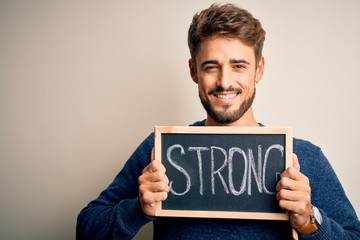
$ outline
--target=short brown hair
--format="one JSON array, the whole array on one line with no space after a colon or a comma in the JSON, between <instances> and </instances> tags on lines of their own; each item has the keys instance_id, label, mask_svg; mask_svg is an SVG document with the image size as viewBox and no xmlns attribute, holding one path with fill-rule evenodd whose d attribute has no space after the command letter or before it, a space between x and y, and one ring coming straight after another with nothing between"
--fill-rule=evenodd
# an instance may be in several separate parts
<instances>
[{"instance_id":1,"label":"short brown hair","mask_svg":"<svg viewBox=\"0 0 360 240\"><path fill-rule=\"evenodd\" d=\"M210 7L194 15L192 22L188 31L188 45L190 50L191 58L195 60L196 51L200 42L210 37L221 37L236 38L240 40L245 44L254 48L256 63L261 59L263 45L265 38L265 32L258 19L254 18L251 13L233 4L212 4Z\"/></svg>"}]
</instances>

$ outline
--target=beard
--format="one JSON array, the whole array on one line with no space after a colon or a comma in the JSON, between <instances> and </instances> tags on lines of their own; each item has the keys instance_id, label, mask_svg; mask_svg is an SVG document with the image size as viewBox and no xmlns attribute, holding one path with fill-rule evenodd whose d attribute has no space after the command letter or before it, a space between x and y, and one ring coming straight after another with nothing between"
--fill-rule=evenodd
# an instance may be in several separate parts
<instances>
[{"instance_id":1,"label":"beard","mask_svg":"<svg viewBox=\"0 0 360 240\"><path fill-rule=\"evenodd\" d=\"M243 101L238 109L232 111L228 110L230 107L230 105L224 105L223 107L223 111L216 111L211 104L211 103L202 98L199 93L199 95L200 99L203 106L209 116L218 123L223 124L229 124L234 122L240 119L247 111L252 105L255 98L256 89L254 86L254 90L251 96ZM217 89L210 90L208 94L230 91L234 91L234 89L232 88L226 90L219 88L215 88ZM243 92L240 90L235 90L238 91L240 95Z\"/></svg>"}]
</instances>

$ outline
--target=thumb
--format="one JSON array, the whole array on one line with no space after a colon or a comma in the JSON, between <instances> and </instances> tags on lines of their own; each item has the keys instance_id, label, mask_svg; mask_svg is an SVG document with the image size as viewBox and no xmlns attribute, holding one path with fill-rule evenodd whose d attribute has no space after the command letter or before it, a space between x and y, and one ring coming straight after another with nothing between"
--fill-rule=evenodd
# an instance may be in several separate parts
<instances>
[{"instance_id":1,"label":"thumb","mask_svg":"<svg viewBox=\"0 0 360 240\"><path fill-rule=\"evenodd\" d=\"M300 165L296 154L293 154L293 167L294 167L298 170L300 171Z\"/></svg>"},{"instance_id":2,"label":"thumb","mask_svg":"<svg viewBox=\"0 0 360 240\"><path fill-rule=\"evenodd\" d=\"M155 150L153 147L151 154L151 161L155 160Z\"/></svg>"},{"instance_id":3,"label":"thumb","mask_svg":"<svg viewBox=\"0 0 360 240\"><path fill-rule=\"evenodd\" d=\"M146 168L144 168L144 171L147 171L151 173L156 171L156 165L155 167L153 162L155 158L155 152L153 147L151 154L150 162Z\"/></svg>"}]
</instances>

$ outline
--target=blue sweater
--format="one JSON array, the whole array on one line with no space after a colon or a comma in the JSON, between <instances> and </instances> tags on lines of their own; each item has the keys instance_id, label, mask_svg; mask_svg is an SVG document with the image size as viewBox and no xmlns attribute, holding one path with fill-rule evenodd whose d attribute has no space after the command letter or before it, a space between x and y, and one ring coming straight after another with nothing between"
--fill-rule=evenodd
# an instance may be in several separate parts
<instances>
[{"instance_id":1,"label":"blue sweater","mask_svg":"<svg viewBox=\"0 0 360 240\"><path fill-rule=\"evenodd\" d=\"M152 149L154 145L154 136L152 132L140 145L131 156L109 187L103 191L97 199L90 202L80 213L77 220L76 239L132 239L144 224L153 221L154 226L154 239L192 239L196 240L207 239L239 239L243 240L270 239L278 240L283 239L291 239L291 227L287 221L251 220L187 218L150 218L143 214L138 197L138 178L143 170L149 163ZM300 239L326 240L333 239L339 240L352 239L360 239L360 222L339 181L330 164L320 149L309 142L294 138L293 145L293 151L298 157L301 168L301 172L309 178L312 192L312 203L321 211L323 222L320 228L316 233L307 236L299 234ZM204 120L192 125L196 126L204 126Z\"/></svg>"}]
</instances>

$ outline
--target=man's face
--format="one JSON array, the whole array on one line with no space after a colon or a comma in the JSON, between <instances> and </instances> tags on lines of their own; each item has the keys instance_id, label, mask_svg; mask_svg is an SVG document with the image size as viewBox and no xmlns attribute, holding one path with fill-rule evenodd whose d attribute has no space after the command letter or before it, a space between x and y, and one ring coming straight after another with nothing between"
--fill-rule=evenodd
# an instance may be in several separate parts
<instances>
[{"instance_id":1,"label":"man's face","mask_svg":"<svg viewBox=\"0 0 360 240\"><path fill-rule=\"evenodd\" d=\"M195 65L190 59L189 63L192 78L198 85L200 99L208 115L208 120L221 124L230 124L235 122L242 118L246 118L248 111L251 107L255 94L255 82L258 82L262 76L264 62L262 58L256 67L254 49L242 43L240 40L232 38L213 38L201 42L197 51Z\"/></svg>"}]
</instances>

